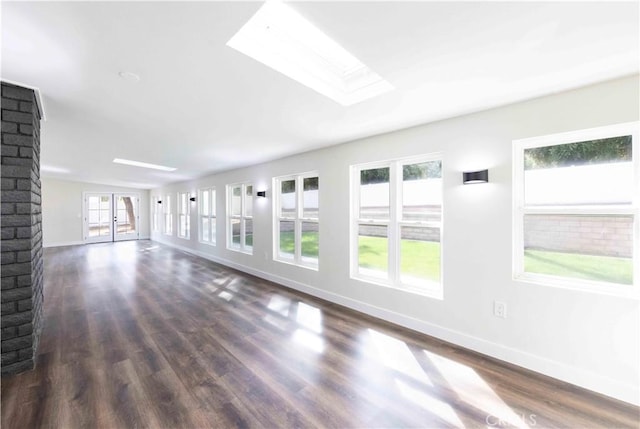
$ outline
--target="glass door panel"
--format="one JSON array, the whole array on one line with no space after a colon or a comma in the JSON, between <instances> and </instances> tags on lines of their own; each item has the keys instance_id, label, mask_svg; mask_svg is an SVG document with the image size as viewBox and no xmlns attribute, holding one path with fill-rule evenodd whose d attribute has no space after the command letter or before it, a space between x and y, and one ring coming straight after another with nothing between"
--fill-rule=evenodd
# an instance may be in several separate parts
<instances>
[{"instance_id":1,"label":"glass door panel","mask_svg":"<svg viewBox=\"0 0 640 429\"><path fill-rule=\"evenodd\" d=\"M139 240L139 196L134 194L90 193L84 193L84 243L94 243L127 240Z\"/></svg>"},{"instance_id":2,"label":"glass door panel","mask_svg":"<svg viewBox=\"0 0 640 429\"><path fill-rule=\"evenodd\" d=\"M114 221L114 241L127 240L133 240L138 239L139 235L138 218L138 205L139 201L137 195L127 194L114 194L114 208L115 212Z\"/></svg>"},{"instance_id":3,"label":"glass door panel","mask_svg":"<svg viewBox=\"0 0 640 429\"><path fill-rule=\"evenodd\" d=\"M112 209L112 194L85 194L84 230L85 242L93 243L98 242L112 241L112 220L113 216Z\"/></svg>"}]
</instances>

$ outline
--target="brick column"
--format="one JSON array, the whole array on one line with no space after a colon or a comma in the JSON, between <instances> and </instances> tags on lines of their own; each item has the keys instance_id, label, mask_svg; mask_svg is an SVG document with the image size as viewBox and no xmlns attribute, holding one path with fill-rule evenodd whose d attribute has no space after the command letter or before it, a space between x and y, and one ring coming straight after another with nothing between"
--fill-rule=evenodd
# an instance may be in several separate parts
<instances>
[{"instance_id":1,"label":"brick column","mask_svg":"<svg viewBox=\"0 0 640 429\"><path fill-rule=\"evenodd\" d=\"M1 214L0 218L1 234L0 248L1 256L1 375L12 374L33 368L42 322L43 295L42 276L43 272L41 218L40 147L40 112L34 90L1 82L2 127L1 132Z\"/></svg>"}]
</instances>

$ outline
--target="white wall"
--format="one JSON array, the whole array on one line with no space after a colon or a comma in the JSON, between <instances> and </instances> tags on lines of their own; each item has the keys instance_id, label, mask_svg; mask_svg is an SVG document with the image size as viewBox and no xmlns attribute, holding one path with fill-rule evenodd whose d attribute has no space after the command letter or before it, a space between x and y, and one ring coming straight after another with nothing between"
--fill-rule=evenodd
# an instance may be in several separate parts
<instances>
[{"instance_id":1,"label":"white wall","mask_svg":"<svg viewBox=\"0 0 640 429\"><path fill-rule=\"evenodd\" d=\"M637 76L617 80L526 102L365 139L188 182L178 183L151 191L151 195L171 193L213 185L217 187L218 223L217 248L198 243L196 205L192 204L191 240L151 233L153 239L175 245L220 262L432 335L632 403L639 403L640 319L639 301L520 282L512 280L512 140L639 120L639 87ZM359 281L349 278L349 166L353 164L430 153L442 151L444 195L443 264L444 300L433 299ZM304 172L318 170L320 179L320 267L318 272L272 261L272 177ZM267 198L256 198L254 208L254 256L226 250L225 245L225 184L252 181L256 191L268 189ZM489 168L490 184L462 186L462 172ZM495 299L508 303L507 320L494 317L491 310Z\"/></svg>"},{"instance_id":2,"label":"white wall","mask_svg":"<svg viewBox=\"0 0 640 429\"><path fill-rule=\"evenodd\" d=\"M47 178L42 178L42 215L43 243L44 247L78 244L83 244L82 192L123 192L138 193L140 197L140 238L149 238L149 191L145 190L62 180Z\"/></svg>"}]
</instances>

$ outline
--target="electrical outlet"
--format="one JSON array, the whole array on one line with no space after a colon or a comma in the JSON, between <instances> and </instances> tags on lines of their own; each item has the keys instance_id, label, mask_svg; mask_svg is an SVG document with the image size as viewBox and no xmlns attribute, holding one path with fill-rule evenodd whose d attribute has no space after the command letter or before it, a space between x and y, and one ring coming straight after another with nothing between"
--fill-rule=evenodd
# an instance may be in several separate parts
<instances>
[{"instance_id":1,"label":"electrical outlet","mask_svg":"<svg viewBox=\"0 0 640 429\"><path fill-rule=\"evenodd\" d=\"M494 316L499 317L505 319L507 318L507 304L503 302L498 301L494 301L494 307L493 312L494 310Z\"/></svg>"}]
</instances>

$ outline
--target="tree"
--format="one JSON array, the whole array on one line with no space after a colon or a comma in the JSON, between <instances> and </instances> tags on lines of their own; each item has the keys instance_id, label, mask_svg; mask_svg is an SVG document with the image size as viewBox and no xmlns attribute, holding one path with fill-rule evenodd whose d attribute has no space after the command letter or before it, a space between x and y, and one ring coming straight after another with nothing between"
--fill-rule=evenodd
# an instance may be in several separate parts
<instances>
[{"instance_id":1,"label":"tree","mask_svg":"<svg viewBox=\"0 0 640 429\"><path fill-rule=\"evenodd\" d=\"M441 161L431 161L417 164L408 164L403 166L403 181L438 178L441 178L442 166ZM361 185L365 185L379 183L389 183L389 170L388 166L383 168L371 169L361 171Z\"/></svg>"},{"instance_id":2,"label":"tree","mask_svg":"<svg viewBox=\"0 0 640 429\"><path fill-rule=\"evenodd\" d=\"M136 230L136 218L135 216L133 203L131 197L121 197L126 209L130 227L131 230L134 231Z\"/></svg>"},{"instance_id":3,"label":"tree","mask_svg":"<svg viewBox=\"0 0 640 429\"><path fill-rule=\"evenodd\" d=\"M632 160L632 151L631 136L617 137L595 140L527 149L525 151L525 170L590 164L597 164L628 161Z\"/></svg>"},{"instance_id":4,"label":"tree","mask_svg":"<svg viewBox=\"0 0 640 429\"><path fill-rule=\"evenodd\" d=\"M379 183L389 183L389 167L384 168L370 169L366 170L362 170L360 174L361 176L360 181L362 186L363 185Z\"/></svg>"},{"instance_id":5,"label":"tree","mask_svg":"<svg viewBox=\"0 0 640 429\"><path fill-rule=\"evenodd\" d=\"M318 177L308 177L303 179L303 191L318 190L319 188L319 181ZM281 193L285 194L287 193L291 193L295 192L295 179L283 181L281 183Z\"/></svg>"},{"instance_id":6,"label":"tree","mask_svg":"<svg viewBox=\"0 0 640 429\"><path fill-rule=\"evenodd\" d=\"M308 177L310 178L305 178L303 181L303 185L304 191L317 190L319 189L319 178L317 177Z\"/></svg>"},{"instance_id":7,"label":"tree","mask_svg":"<svg viewBox=\"0 0 640 429\"><path fill-rule=\"evenodd\" d=\"M283 181L281 183L281 192L282 194L291 193L295 192L295 180L291 179L293 180L289 180Z\"/></svg>"},{"instance_id":8,"label":"tree","mask_svg":"<svg viewBox=\"0 0 640 429\"><path fill-rule=\"evenodd\" d=\"M411 180L415 180L437 178L441 178L442 168L441 161L431 161L426 163L403 165L403 181Z\"/></svg>"}]
</instances>

